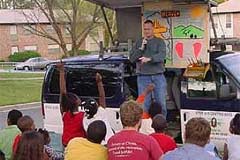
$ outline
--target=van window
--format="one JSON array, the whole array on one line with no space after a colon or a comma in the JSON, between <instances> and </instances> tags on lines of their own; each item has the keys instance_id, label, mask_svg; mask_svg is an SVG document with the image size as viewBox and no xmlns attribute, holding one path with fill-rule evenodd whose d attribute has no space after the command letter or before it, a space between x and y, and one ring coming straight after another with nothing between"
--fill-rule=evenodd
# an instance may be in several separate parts
<instances>
[{"instance_id":1,"label":"van window","mask_svg":"<svg viewBox=\"0 0 240 160\"><path fill-rule=\"evenodd\" d=\"M215 81L213 79L211 71L208 71L204 80L200 80L191 78L188 79L188 97L201 97L212 98L216 98L216 90L217 90Z\"/></svg>"},{"instance_id":2,"label":"van window","mask_svg":"<svg viewBox=\"0 0 240 160\"><path fill-rule=\"evenodd\" d=\"M85 68L77 67L76 65L73 67L67 67L65 68L67 87L67 91L70 92L74 93L81 97L89 96L92 97L98 97L98 91L96 83L95 76L97 72L101 74L103 77L103 81L106 97L110 97L114 96L121 86L121 82L120 73L106 70L98 70L91 68ZM52 94L59 94L60 90L59 89L59 71L56 69L54 69L52 74L50 78L49 91Z\"/></svg>"}]
</instances>

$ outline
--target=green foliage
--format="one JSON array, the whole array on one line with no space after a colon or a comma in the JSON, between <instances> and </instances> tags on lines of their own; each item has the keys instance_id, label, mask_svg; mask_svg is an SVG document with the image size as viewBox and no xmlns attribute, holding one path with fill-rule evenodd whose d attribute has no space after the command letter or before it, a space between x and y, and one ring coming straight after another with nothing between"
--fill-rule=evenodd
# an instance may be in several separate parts
<instances>
[{"instance_id":1,"label":"green foliage","mask_svg":"<svg viewBox=\"0 0 240 160\"><path fill-rule=\"evenodd\" d=\"M10 62L23 62L30 58L38 57L42 57L41 56L38 52L34 51L25 51L23 52L17 52L12 55L11 54L8 58Z\"/></svg>"},{"instance_id":2,"label":"green foliage","mask_svg":"<svg viewBox=\"0 0 240 160\"><path fill-rule=\"evenodd\" d=\"M0 62L6 62L2 59L0 59Z\"/></svg>"},{"instance_id":3,"label":"green foliage","mask_svg":"<svg viewBox=\"0 0 240 160\"><path fill-rule=\"evenodd\" d=\"M218 3L221 3L227 1L225 0L214 0Z\"/></svg>"}]
</instances>

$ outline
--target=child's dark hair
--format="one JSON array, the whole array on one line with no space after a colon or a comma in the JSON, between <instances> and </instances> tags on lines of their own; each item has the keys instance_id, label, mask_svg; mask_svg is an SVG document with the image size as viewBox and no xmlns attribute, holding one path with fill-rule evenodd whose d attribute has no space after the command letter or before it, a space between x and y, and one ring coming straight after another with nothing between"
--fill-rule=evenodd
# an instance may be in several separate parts
<instances>
[{"instance_id":1,"label":"child's dark hair","mask_svg":"<svg viewBox=\"0 0 240 160\"><path fill-rule=\"evenodd\" d=\"M232 120L231 121L230 126L230 130L232 133L233 134L240 135L240 114L236 114Z\"/></svg>"},{"instance_id":2,"label":"child's dark hair","mask_svg":"<svg viewBox=\"0 0 240 160\"><path fill-rule=\"evenodd\" d=\"M99 143L103 142L101 141L105 139L106 133L106 126L104 122L100 120L97 120L93 122L88 126L87 133L87 139L92 142L95 143L101 144Z\"/></svg>"},{"instance_id":3,"label":"child's dark hair","mask_svg":"<svg viewBox=\"0 0 240 160\"><path fill-rule=\"evenodd\" d=\"M97 113L98 109L98 104L95 99L91 98L87 100L82 102L81 106L84 107L84 110L87 115L87 119L89 119L93 118L96 113Z\"/></svg>"},{"instance_id":4,"label":"child's dark hair","mask_svg":"<svg viewBox=\"0 0 240 160\"><path fill-rule=\"evenodd\" d=\"M61 103L63 110L63 112L67 112L69 111L73 116L73 113L77 111L79 106L81 103L81 101L77 95L73 93L65 93L67 94L63 94L62 97L62 103L61 101L62 105Z\"/></svg>"},{"instance_id":5,"label":"child's dark hair","mask_svg":"<svg viewBox=\"0 0 240 160\"><path fill-rule=\"evenodd\" d=\"M151 127L155 130L156 133L160 133L164 131L167 127L167 122L164 116L160 114L156 114L158 115L154 116L154 118L153 118Z\"/></svg>"},{"instance_id":6,"label":"child's dark hair","mask_svg":"<svg viewBox=\"0 0 240 160\"><path fill-rule=\"evenodd\" d=\"M8 120L11 126L12 125L17 125L17 122L19 119L20 118L23 116L21 112L18 110L12 109L14 110L9 111L8 116Z\"/></svg>"},{"instance_id":7,"label":"child's dark hair","mask_svg":"<svg viewBox=\"0 0 240 160\"><path fill-rule=\"evenodd\" d=\"M152 118L156 116L157 114L161 114L162 112L162 108L160 103L153 101L152 102L150 105L149 112L150 117Z\"/></svg>"},{"instance_id":8,"label":"child's dark hair","mask_svg":"<svg viewBox=\"0 0 240 160\"><path fill-rule=\"evenodd\" d=\"M48 145L49 144L51 140L50 139L49 132L47 130L40 128L39 127L38 131L43 137L44 141L44 145Z\"/></svg>"},{"instance_id":9,"label":"child's dark hair","mask_svg":"<svg viewBox=\"0 0 240 160\"><path fill-rule=\"evenodd\" d=\"M0 160L5 160L5 155L0 149Z\"/></svg>"}]
</instances>

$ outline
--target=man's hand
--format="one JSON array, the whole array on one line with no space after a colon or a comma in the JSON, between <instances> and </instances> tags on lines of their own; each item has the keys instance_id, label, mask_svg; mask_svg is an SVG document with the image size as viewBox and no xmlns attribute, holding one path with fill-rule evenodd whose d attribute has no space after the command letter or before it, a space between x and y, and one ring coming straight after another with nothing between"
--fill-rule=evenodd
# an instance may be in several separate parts
<instances>
[{"instance_id":1,"label":"man's hand","mask_svg":"<svg viewBox=\"0 0 240 160\"><path fill-rule=\"evenodd\" d=\"M142 57L138 59L141 61L142 65L143 64L148 62L151 61L151 58L146 57Z\"/></svg>"},{"instance_id":2,"label":"man's hand","mask_svg":"<svg viewBox=\"0 0 240 160\"><path fill-rule=\"evenodd\" d=\"M102 82L102 78L101 74L97 73L96 74L96 83Z\"/></svg>"}]
</instances>

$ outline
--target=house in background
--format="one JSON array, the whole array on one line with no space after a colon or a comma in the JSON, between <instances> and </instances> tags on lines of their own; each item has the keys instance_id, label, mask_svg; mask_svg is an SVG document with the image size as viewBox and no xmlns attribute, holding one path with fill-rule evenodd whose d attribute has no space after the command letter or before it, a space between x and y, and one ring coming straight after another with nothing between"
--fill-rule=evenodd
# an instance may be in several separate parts
<instances>
[{"instance_id":1,"label":"house in background","mask_svg":"<svg viewBox=\"0 0 240 160\"><path fill-rule=\"evenodd\" d=\"M41 30L42 29L52 36L57 37L56 33L46 17L41 15L40 13L34 14L38 16L37 21L33 20L32 21L25 17L32 14L33 14L33 10L12 10L0 10L0 59L7 60L8 56L17 52L25 51L29 50L36 51L40 53L42 57L45 57L49 59L57 59L62 57L63 52L57 43L51 40L31 33L30 30L33 28ZM98 46L94 42L91 37L87 37L85 41L80 48L81 49L92 51L93 50L98 50ZM64 38L67 46L67 50L71 51L71 38L65 26L61 26L62 32L64 34ZM104 36L100 36L101 39L97 38L98 41L102 40ZM101 34L101 32L98 33Z\"/></svg>"},{"instance_id":2,"label":"house in background","mask_svg":"<svg viewBox=\"0 0 240 160\"><path fill-rule=\"evenodd\" d=\"M219 38L223 37L228 38L240 38L240 26L239 28L240 22L240 1L238 0L229 0L223 3L222 3L216 7L212 8L214 21L215 24L214 25L216 29L218 39ZM231 46L227 46L228 49L231 50L240 50L240 44L235 44ZM214 38L214 35L212 30L211 33L211 38Z\"/></svg>"}]
</instances>

